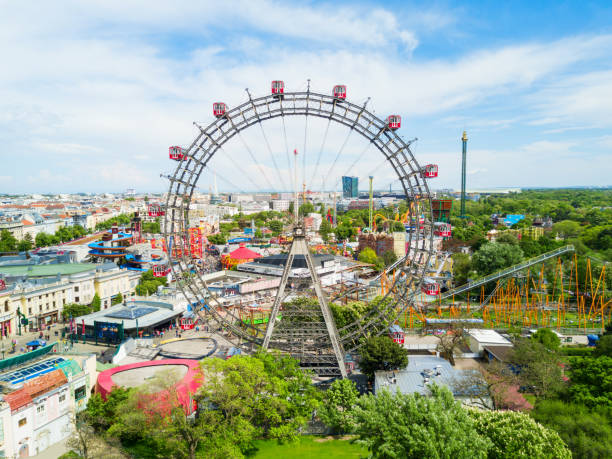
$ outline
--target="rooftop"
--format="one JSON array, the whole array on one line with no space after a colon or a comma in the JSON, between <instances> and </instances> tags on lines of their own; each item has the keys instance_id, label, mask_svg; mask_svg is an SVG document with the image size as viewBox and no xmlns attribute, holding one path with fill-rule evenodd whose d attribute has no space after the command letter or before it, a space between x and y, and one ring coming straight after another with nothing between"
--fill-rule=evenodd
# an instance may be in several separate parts
<instances>
[{"instance_id":1,"label":"rooftop","mask_svg":"<svg viewBox=\"0 0 612 459\"><path fill-rule=\"evenodd\" d=\"M102 322L120 324L124 324L124 330L151 327L165 322L182 314L182 310L174 310L172 304L159 301L130 301L127 305L123 304L110 307L78 318L78 324L84 321L86 326L94 327L94 322Z\"/></svg>"},{"instance_id":2,"label":"rooftop","mask_svg":"<svg viewBox=\"0 0 612 459\"><path fill-rule=\"evenodd\" d=\"M98 264L90 263L57 263L59 264L38 265L0 266L0 273L10 276L20 276L39 277L54 276L58 274L63 275L70 275L94 270L102 265Z\"/></svg>"},{"instance_id":3,"label":"rooftop","mask_svg":"<svg viewBox=\"0 0 612 459\"><path fill-rule=\"evenodd\" d=\"M24 390L25 388L33 399L45 393L62 386L68 382L66 376L62 370L57 369L49 373L38 376L38 377L24 383Z\"/></svg>"},{"instance_id":4,"label":"rooftop","mask_svg":"<svg viewBox=\"0 0 612 459\"><path fill-rule=\"evenodd\" d=\"M494 330L486 329L471 329L467 331L470 336L480 343L492 344L493 345L512 346L512 343L507 339Z\"/></svg>"},{"instance_id":5,"label":"rooftop","mask_svg":"<svg viewBox=\"0 0 612 459\"><path fill-rule=\"evenodd\" d=\"M448 361L438 357L428 356L410 355L407 367L403 370L393 371L378 371L375 375L376 391L386 387L393 392L398 388L403 394L418 393L424 395L428 395L428 385L434 383L440 386L445 385L452 389L454 382L464 376L464 371L453 368Z\"/></svg>"}]
</instances>

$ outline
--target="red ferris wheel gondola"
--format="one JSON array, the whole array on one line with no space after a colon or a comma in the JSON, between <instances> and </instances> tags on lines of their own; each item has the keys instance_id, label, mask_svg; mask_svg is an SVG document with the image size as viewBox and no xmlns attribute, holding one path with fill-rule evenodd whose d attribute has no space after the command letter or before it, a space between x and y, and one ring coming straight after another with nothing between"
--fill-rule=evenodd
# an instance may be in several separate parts
<instances>
[{"instance_id":1,"label":"red ferris wheel gondola","mask_svg":"<svg viewBox=\"0 0 612 459\"><path fill-rule=\"evenodd\" d=\"M165 265L153 265L153 269L152 267L154 277L163 277L167 276L170 272L171 270L169 266Z\"/></svg>"},{"instance_id":2,"label":"red ferris wheel gondola","mask_svg":"<svg viewBox=\"0 0 612 459\"><path fill-rule=\"evenodd\" d=\"M226 114L227 108L226 104L222 102L217 102L213 103L213 112L214 116L218 118L222 117Z\"/></svg>"},{"instance_id":3,"label":"red ferris wheel gondola","mask_svg":"<svg viewBox=\"0 0 612 459\"><path fill-rule=\"evenodd\" d=\"M430 296L437 296L440 292L440 286L438 283L431 279L424 279L424 280L421 287L422 292Z\"/></svg>"},{"instance_id":4,"label":"red ferris wheel gondola","mask_svg":"<svg viewBox=\"0 0 612 459\"><path fill-rule=\"evenodd\" d=\"M333 94L334 98L343 100L346 99L346 86L344 85L335 85L333 89Z\"/></svg>"},{"instance_id":5,"label":"red ferris wheel gondola","mask_svg":"<svg viewBox=\"0 0 612 459\"><path fill-rule=\"evenodd\" d=\"M164 210L160 204L149 204L148 207L148 215L151 217L157 217L164 216L165 214Z\"/></svg>"},{"instance_id":6,"label":"red ferris wheel gondola","mask_svg":"<svg viewBox=\"0 0 612 459\"><path fill-rule=\"evenodd\" d=\"M398 115L390 115L387 119L387 127L392 130L400 129L401 125L401 117Z\"/></svg>"},{"instance_id":7,"label":"red ferris wheel gondola","mask_svg":"<svg viewBox=\"0 0 612 459\"><path fill-rule=\"evenodd\" d=\"M185 155L182 148L178 146L172 146L170 147L169 148L169 158L173 160L179 161L183 159Z\"/></svg>"},{"instance_id":8,"label":"red ferris wheel gondola","mask_svg":"<svg viewBox=\"0 0 612 459\"><path fill-rule=\"evenodd\" d=\"M273 80L271 84L271 92L273 95L282 96L284 92L284 82L280 80Z\"/></svg>"},{"instance_id":9,"label":"red ferris wheel gondola","mask_svg":"<svg viewBox=\"0 0 612 459\"><path fill-rule=\"evenodd\" d=\"M435 236L444 237L451 237L452 233L452 228L450 223L438 222L437 221L434 225L434 234Z\"/></svg>"},{"instance_id":10,"label":"red ferris wheel gondola","mask_svg":"<svg viewBox=\"0 0 612 459\"><path fill-rule=\"evenodd\" d=\"M438 166L434 164L429 164L424 167L423 172L423 176L426 178L434 178L438 177Z\"/></svg>"}]
</instances>

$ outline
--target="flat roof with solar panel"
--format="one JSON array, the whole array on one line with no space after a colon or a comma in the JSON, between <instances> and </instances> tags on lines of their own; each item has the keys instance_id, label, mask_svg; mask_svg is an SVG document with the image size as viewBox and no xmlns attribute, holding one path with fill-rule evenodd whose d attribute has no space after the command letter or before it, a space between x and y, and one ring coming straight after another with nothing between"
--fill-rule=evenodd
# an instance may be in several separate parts
<instances>
[{"instance_id":1,"label":"flat roof with solar panel","mask_svg":"<svg viewBox=\"0 0 612 459\"><path fill-rule=\"evenodd\" d=\"M35 364L13 371L0 375L0 381L13 385L15 385L55 370L59 368L58 364L66 360L61 357L56 357L46 360L40 361Z\"/></svg>"},{"instance_id":2,"label":"flat roof with solar panel","mask_svg":"<svg viewBox=\"0 0 612 459\"><path fill-rule=\"evenodd\" d=\"M105 314L105 317L108 317L122 319L136 319L151 313L157 311L157 308L151 307L123 307L125 308L118 309L109 313Z\"/></svg>"}]
</instances>

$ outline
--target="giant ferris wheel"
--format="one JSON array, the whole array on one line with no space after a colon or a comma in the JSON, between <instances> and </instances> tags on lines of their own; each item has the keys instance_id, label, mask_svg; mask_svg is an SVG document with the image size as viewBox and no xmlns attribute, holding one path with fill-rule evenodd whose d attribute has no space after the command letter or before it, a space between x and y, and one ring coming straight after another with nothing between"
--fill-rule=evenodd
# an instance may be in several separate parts
<instances>
[{"instance_id":1,"label":"giant ferris wheel","mask_svg":"<svg viewBox=\"0 0 612 459\"><path fill-rule=\"evenodd\" d=\"M217 324L227 330L239 345L278 349L291 355L320 376L346 376L345 357L359 348L367 336L384 334L390 325L409 308L414 306L416 296L420 294L432 253L433 225L431 198L427 183L428 169L419 165L411 150L411 141L402 140L397 131L401 126L401 118L397 115L380 118L367 108L369 99L359 105L348 101L346 86L337 85L329 95L311 91L310 84L302 91L287 91L283 81L273 81L269 95L253 98L247 89L248 100L231 109L221 102L213 103L214 121L206 126L194 123L198 132L188 147L170 147L170 157L178 162L176 169L168 178L170 183L165 208L163 228L174 277L185 296L197 306L197 312L203 320ZM256 164L256 149L248 146L242 135L251 128L261 131L263 140L258 149L269 151L274 167L283 160L274 157L269 138L264 129L274 119L279 119L288 162L290 156L286 120L301 119L307 132L309 120L321 119L325 130L315 169L319 168L319 161L331 126L342 127L348 137L358 133L366 147L347 161L355 165L359 160L374 164L379 161L391 170L406 202L408 213L406 221L411 222L406 237L406 255L395 264L392 285L367 313L353 322L337 328L328 304L368 286L357 284L336 293L323 289L312 260L301 221L295 219L293 227L293 243L288 253L277 295L270 309L267 325L245 322L236 307L225 307L216 297L205 278L195 267L190 243L189 209L202 174L211 168L213 157L226 154L227 146L233 138L238 138ZM303 279L289 279L291 268L296 257L304 257L310 275ZM345 139L337 153L328 156L335 166L347 144ZM291 296L311 299L288 306L285 300ZM293 192L297 195L299 187L296 178L293 182ZM279 173L279 180L291 181L291 177Z\"/></svg>"}]
</instances>

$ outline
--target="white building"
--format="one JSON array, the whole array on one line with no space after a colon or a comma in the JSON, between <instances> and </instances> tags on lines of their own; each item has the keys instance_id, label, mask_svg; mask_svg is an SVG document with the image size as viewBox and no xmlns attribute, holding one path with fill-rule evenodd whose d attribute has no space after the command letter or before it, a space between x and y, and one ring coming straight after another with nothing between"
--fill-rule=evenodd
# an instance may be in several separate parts
<instances>
[{"instance_id":1,"label":"white building","mask_svg":"<svg viewBox=\"0 0 612 459\"><path fill-rule=\"evenodd\" d=\"M278 200L273 200L271 201L272 205L272 210L281 212L290 210L289 209L290 203L291 201L287 199L276 199Z\"/></svg>"},{"instance_id":2,"label":"white building","mask_svg":"<svg viewBox=\"0 0 612 459\"><path fill-rule=\"evenodd\" d=\"M470 329L468 332L468 345L471 351L478 354L483 355L485 349L483 348L490 346L496 346L512 347L513 345L510 341L494 330L488 329Z\"/></svg>"},{"instance_id":3,"label":"white building","mask_svg":"<svg viewBox=\"0 0 612 459\"><path fill-rule=\"evenodd\" d=\"M32 355L32 359L26 364L21 364L0 375L0 380L3 384L3 393L0 397L0 457L29 457L43 452L50 446L67 438L73 432L72 418L75 412L84 410L96 378L94 354L70 357L66 355L50 354L51 346L41 349L48 353L40 360L41 355ZM3 362L17 358L12 357Z\"/></svg>"}]
</instances>

